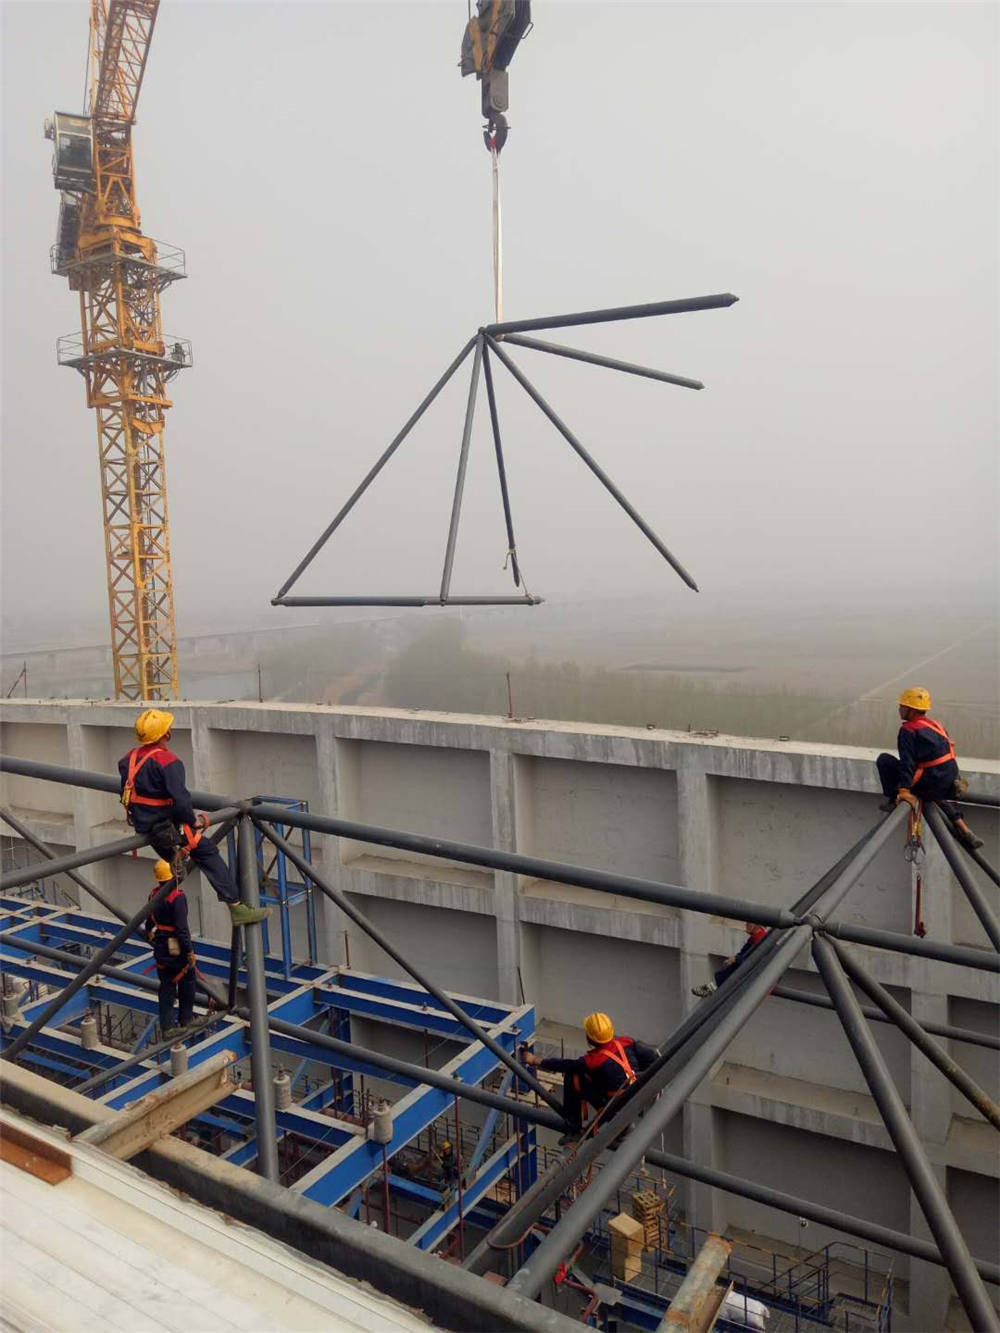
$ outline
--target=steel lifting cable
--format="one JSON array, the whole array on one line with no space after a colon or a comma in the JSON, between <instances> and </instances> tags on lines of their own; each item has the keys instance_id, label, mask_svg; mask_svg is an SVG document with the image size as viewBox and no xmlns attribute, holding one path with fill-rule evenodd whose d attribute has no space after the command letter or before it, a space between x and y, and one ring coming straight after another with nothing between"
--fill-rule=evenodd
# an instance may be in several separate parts
<instances>
[{"instance_id":1,"label":"steel lifting cable","mask_svg":"<svg viewBox=\"0 0 1000 1333\"><path fill-rule=\"evenodd\" d=\"M491 138L490 149L492 164L492 226L495 320L499 324L503 319L503 272L502 249L502 225L499 166L500 151L495 133Z\"/></svg>"}]
</instances>

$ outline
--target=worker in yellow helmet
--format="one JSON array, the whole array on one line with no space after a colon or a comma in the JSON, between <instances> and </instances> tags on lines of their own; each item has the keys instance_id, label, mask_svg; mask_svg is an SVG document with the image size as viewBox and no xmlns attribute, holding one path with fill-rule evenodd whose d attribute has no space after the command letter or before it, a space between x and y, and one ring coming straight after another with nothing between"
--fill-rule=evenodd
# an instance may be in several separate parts
<instances>
[{"instance_id":1,"label":"worker in yellow helmet","mask_svg":"<svg viewBox=\"0 0 1000 1333\"><path fill-rule=\"evenodd\" d=\"M635 1082L637 1074L651 1066L658 1056L656 1048L641 1043L628 1036L616 1035L612 1019L603 1012L593 1012L584 1019L583 1027L588 1046L587 1052L580 1058L539 1058L526 1048L522 1052L523 1062L529 1067L563 1075L563 1114L567 1124L567 1131L560 1140L561 1145L577 1140L582 1132L582 1110L584 1101L599 1112L614 1098L620 1096Z\"/></svg>"},{"instance_id":2,"label":"worker in yellow helmet","mask_svg":"<svg viewBox=\"0 0 1000 1333\"><path fill-rule=\"evenodd\" d=\"M207 823L206 815L196 815L186 781L183 762L165 745L171 738L174 715L166 710L147 708L139 715L134 726L139 744L118 761L122 799L129 824L139 833L147 835L155 851L177 870L178 854L187 855L205 875L219 898L229 909L234 925L248 925L269 915L270 909L249 907L241 903L233 876L212 840L203 836Z\"/></svg>"},{"instance_id":3,"label":"worker in yellow helmet","mask_svg":"<svg viewBox=\"0 0 1000 1333\"><path fill-rule=\"evenodd\" d=\"M960 778L954 745L943 726L927 715L931 705L931 696L924 687L908 687L898 699L898 712L902 723L897 736L898 757L887 753L879 754L876 763L884 797L880 808L888 812L902 799L916 809L921 801L934 801L951 821L956 838L973 851L983 845L961 817L958 806L950 798L956 794L955 787Z\"/></svg>"},{"instance_id":4,"label":"worker in yellow helmet","mask_svg":"<svg viewBox=\"0 0 1000 1333\"><path fill-rule=\"evenodd\" d=\"M173 885L147 917L145 927L147 937L153 949L159 984L158 999L161 1036L166 1039L177 1035L193 1021L196 984L196 960L188 919L188 904L183 890L176 880L173 868L168 861L159 858L153 868L155 883L150 895L152 900L167 882ZM179 1027L173 1021L175 1001L179 1003Z\"/></svg>"}]
</instances>

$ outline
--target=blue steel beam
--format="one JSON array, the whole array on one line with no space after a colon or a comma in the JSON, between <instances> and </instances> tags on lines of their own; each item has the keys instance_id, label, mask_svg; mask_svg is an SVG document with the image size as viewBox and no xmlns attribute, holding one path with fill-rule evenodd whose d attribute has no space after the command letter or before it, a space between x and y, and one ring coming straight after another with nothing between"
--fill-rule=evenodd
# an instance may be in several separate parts
<instances>
[{"instance_id":1,"label":"blue steel beam","mask_svg":"<svg viewBox=\"0 0 1000 1333\"><path fill-rule=\"evenodd\" d=\"M405 1002L372 994L366 994L342 987L315 987L316 998L328 1005L370 1018L376 1018L397 1025L450 1037L468 1044L472 1039L466 1027L446 1012L412 1000ZM489 1029L508 1017L510 1011L505 1012L498 1021L471 1010L471 1016Z\"/></svg>"},{"instance_id":2,"label":"blue steel beam","mask_svg":"<svg viewBox=\"0 0 1000 1333\"><path fill-rule=\"evenodd\" d=\"M382 1146L366 1139L344 1147L301 1179L294 1188L309 1198L328 1205L338 1203L382 1165ZM455 1103L450 1093L421 1084L393 1106L393 1135L387 1149L390 1156L414 1138ZM474 1043L454 1057L441 1071L469 1084L476 1084L497 1068L500 1062L494 1054L479 1043ZM509 1015L510 1028L518 1027L517 1037L512 1030L495 1032L496 1039L509 1050L519 1041L529 1039L534 1030L534 1011L531 1005Z\"/></svg>"},{"instance_id":3,"label":"blue steel beam","mask_svg":"<svg viewBox=\"0 0 1000 1333\"><path fill-rule=\"evenodd\" d=\"M494 1135L501 1113L500 1108L491 1108L484 1122L476 1147L470 1157L466 1166L466 1171L472 1175L476 1172ZM514 1079L513 1071L508 1071L498 1091L502 1095L508 1096Z\"/></svg>"},{"instance_id":4,"label":"blue steel beam","mask_svg":"<svg viewBox=\"0 0 1000 1333\"><path fill-rule=\"evenodd\" d=\"M306 1057L312 1062L321 1063L329 1067L401 1084L409 1088L417 1085L403 1078L399 1075L363 1061L341 1055L326 1048L308 1043L281 1033L271 1032L271 1046L273 1050L281 1051L297 1058Z\"/></svg>"},{"instance_id":5,"label":"blue steel beam","mask_svg":"<svg viewBox=\"0 0 1000 1333\"><path fill-rule=\"evenodd\" d=\"M516 1135L496 1152L462 1191L461 1212L457 1192L453 1192L447 1205L427 1219L409 1238L409 1242L421 1250L432 1251L456 1225L467 1209L472 1208L517 1161L518 1145Z\"/></svg>"}]
</instances>

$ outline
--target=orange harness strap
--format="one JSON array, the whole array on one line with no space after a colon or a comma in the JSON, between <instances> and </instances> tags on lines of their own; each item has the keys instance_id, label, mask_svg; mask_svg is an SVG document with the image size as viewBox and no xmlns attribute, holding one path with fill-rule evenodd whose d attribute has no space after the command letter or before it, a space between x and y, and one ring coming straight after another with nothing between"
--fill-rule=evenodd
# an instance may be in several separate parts
<instances>
[{"instance_id":1,"label":"orange harness strap","mask_svg":"<svg viewBox=\"0 0 1000 1333\"><path fill-rule=\"evenodd\" d=\"M129 765L125 783L121 797L121 801L127 810L132 804L160 807L170 806L174 803L168 798L151 798L135 794L134 787L136 776L148 760L152 758L155 751L155 747L143 753L139 747L129 753Z\"/></svg>"},{"instance_id":2,"label":"orange harness strap","mask_svg":"<svg viewBox=\"0 0 1000 1333\"><path fill-rule=\"evenodd\" d=\"M910 785L912 789L920 780L925 770L942 765L957 758L954 745L945 729L937 722L929 718L913 719L911 730L930 730L944 739L948 742L948 751L943 755L935 759L927 761L917 767Z\"/></svg>"}]
</instances>

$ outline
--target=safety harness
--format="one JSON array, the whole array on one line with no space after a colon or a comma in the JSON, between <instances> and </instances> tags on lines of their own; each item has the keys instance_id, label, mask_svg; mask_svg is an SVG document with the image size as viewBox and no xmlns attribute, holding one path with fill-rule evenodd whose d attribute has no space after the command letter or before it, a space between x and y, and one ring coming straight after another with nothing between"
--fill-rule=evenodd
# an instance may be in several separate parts
<instances>
[{"instance_id":1,"label":"safety harness","mask_svg":"<svg viewBox=\"0 0 1000 1333\"><path fill-rule=\"evenodd\" d=\"M160 922L156 918L155 914L152 910L148 916L152 924L148 931L150 941L154 943L156 935L160 933L166 936L176 935L176 926ZM175 983L179 982L191 969L193 965L189 959L185 964L171 979ZM172 904L183 891L178 885L161 901L166 904ZM157 961L155 965L157 970L161 972L169 972L169 965L161 963ZM155 888L150 897L155 896ZM168 952L170 942L168 938Z\"/></svg>"},{"instance_id":2,"label":"safety harness","mask_svg":"<svg viewBox=\"0 0 1000 1333\"><path fill-rule=\"evenodd\" d=\"M585 1054L584 1061L588 1069L592 1071L600 1067L606 1060L610 1060L622 1069L626 1077L626 1082L625 1086L629 1086L636 1081L636 1075L626 1055L624 1045L617 1038ZM617 1095L622 1089L617 1089L611 1096Z\"/></svg>"},{"instance_id":3,"label":"safety harness","mask_svg":"<svg viewBox=\"0 0 1000 1333\"><path fill-rule=\"evenodd\" d=\"M157 755L167 753L161 746L155 745L149 748L139 747L130 752L128 758L128 770L120 800L128 815L131 805L136 804L152 807L167 807L173 804L171 798L156 798L143 796L135 792L135 781L138 774L147 762Z\"/></svg>"},{"instance_id":4,"label":"safety harness","mask_svg":"<svg viewBox=\"0 0 1000 1333\"><path fill-rule=\"evenodd\" d=\"M939 723L932 719L924 717L911 718L903 724L903 728L912 731L919 731L928 730L941 737L947 742L948 748L946 753L934 759L926 761L916 767L915 772L910 784L911 790L920 780L926 770L932 768L937 767L956 759L956 754L953 742L946 731Z\"/></svg>"}]
</instances>

